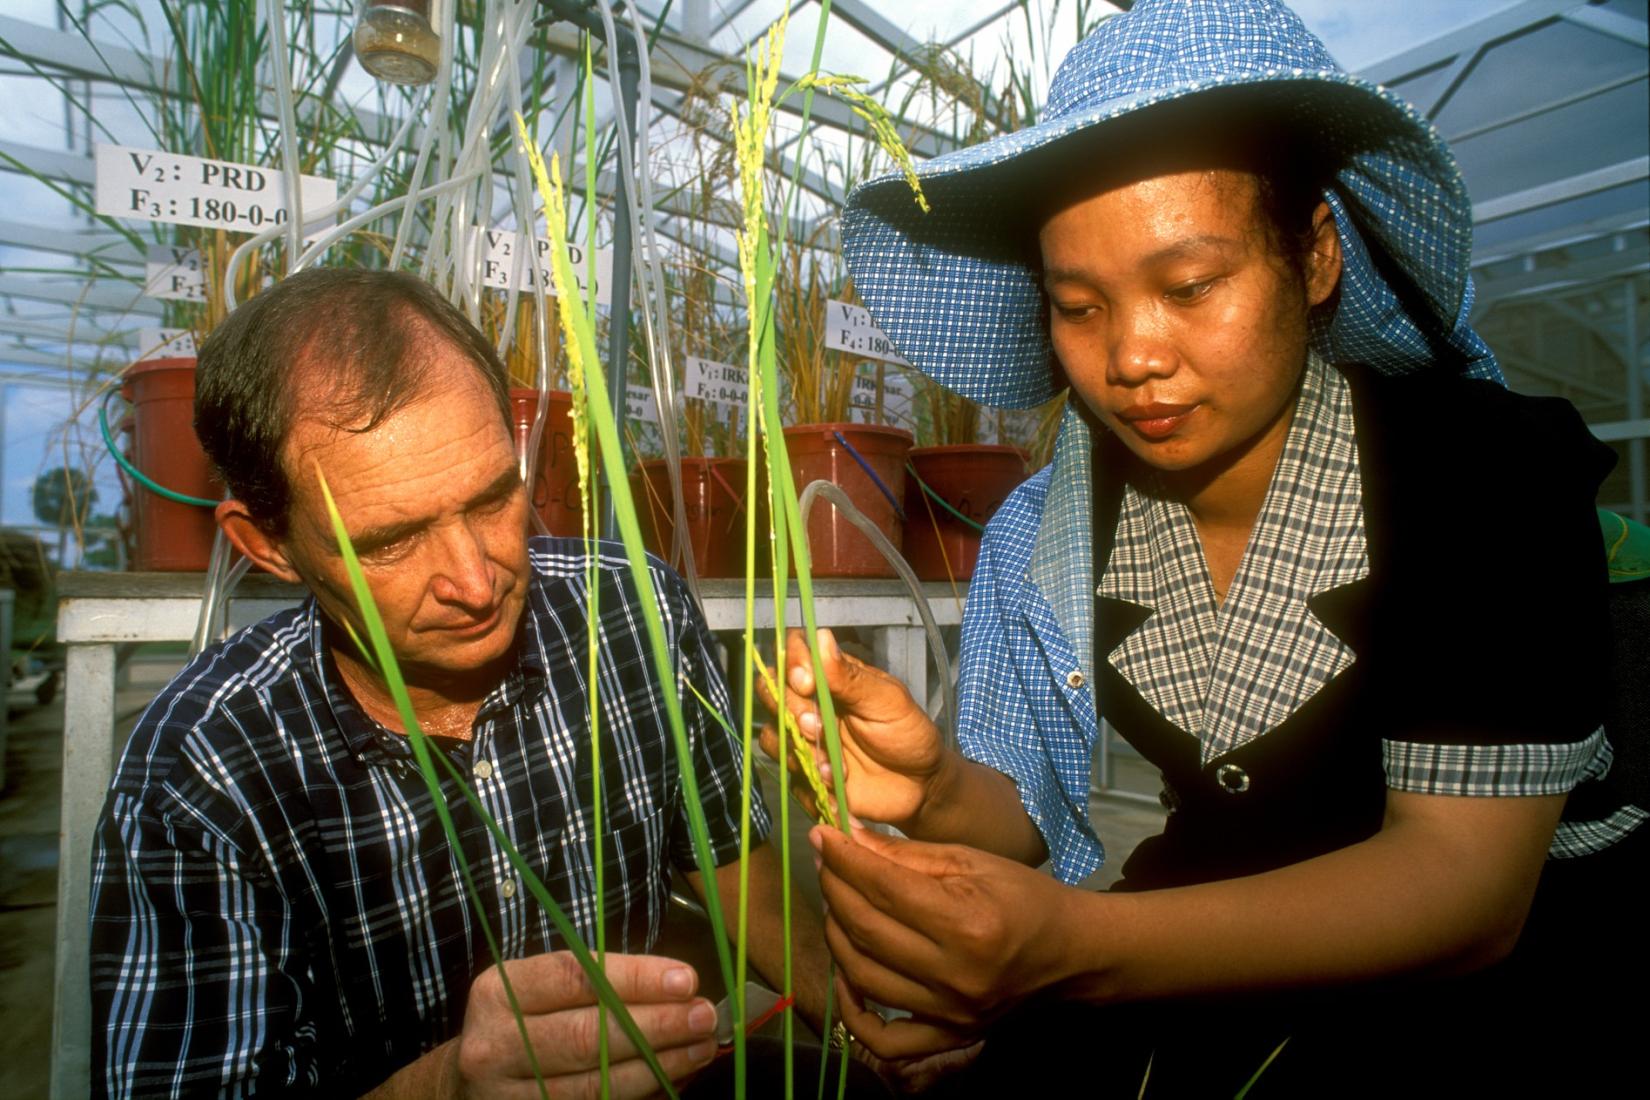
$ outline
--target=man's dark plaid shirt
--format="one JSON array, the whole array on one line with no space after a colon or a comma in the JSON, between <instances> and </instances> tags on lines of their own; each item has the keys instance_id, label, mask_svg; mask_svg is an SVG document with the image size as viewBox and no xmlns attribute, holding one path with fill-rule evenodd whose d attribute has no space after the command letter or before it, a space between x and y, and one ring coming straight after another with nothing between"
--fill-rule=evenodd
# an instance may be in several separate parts
<instances>
[{"instance_id":1,"label":"man's dark plaid shirt","mask_svg":"<svg viewBox=\"0 0 1650 1100\"><path fill-rule=\"evenodd\" d=\"M125 752L101 818L93 857L91 970L94 1017L94 1080L110 1095L357 1095L459 1030L470 980L492 961L431 798L405 740L369 720L344 690L323 641L323 621L312 601L248 629L193 661L147 709ZM595 924L584 554L577 540L534 539L533 575L515 670L488 696L474 723L473 738L446 751L588 941ZM610 951L643 951L652 944L668 901L668 866L694 867L675 756L643 624L622 554L606 546L599 560L599 715L604 813L603 856ZM741 750L686 684L726 714L731 712L710 636L679 578L656 565L655 578L717 864L738 856ZM563 946L451 780L442 784L479 889L481 906L510 958ZM752 837L766 835L768 818L758 802Z\"/></svg>"}]
</instances>

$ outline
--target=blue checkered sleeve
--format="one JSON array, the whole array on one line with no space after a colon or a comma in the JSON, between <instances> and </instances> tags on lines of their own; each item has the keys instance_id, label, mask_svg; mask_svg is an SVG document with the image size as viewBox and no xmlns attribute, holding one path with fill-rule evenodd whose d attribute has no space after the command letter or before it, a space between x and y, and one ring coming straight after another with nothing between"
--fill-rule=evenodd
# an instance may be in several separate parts
<instances>
[{"instance_id":1,"label":"blue checkered sleeve","mask_svg":"<svg viewBox=\"0 0 1650 1100\"><path fill-rule=\"evenodd\" d=\"M965 756L1002 772L1016 783L1025 811L1046 840L1053 871L1062 881L1075 882L1090 874L1103 862L1104 852L1086 817L1087 764L1076 767L1085 796L1074 801L1070 776L1063 784L1062 774L1073 770L1068 751L1074 748L1069 713L1028 624L1010 611L1004 598L1006 585L1024 577L1031 546L1035 541L1049 475L1046 469L1015 492L991 521L984 536L964 615L958 703L958 743ZM1042 611L1047 612L1046 600L1037 596Z\"/></svg>"}]
</instances>

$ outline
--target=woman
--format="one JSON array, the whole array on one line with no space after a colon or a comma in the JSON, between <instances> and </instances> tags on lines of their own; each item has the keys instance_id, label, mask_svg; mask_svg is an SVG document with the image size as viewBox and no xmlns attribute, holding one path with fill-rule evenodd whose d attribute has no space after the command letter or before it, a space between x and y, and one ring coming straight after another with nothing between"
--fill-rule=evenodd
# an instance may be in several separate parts
<instances>
[{"instance_id":1,"label":"woman","mask_svg":"<svg viewBox=\"0 0 1650 1100\"><path fill-rule=\"evenodd\" d=\"M1025 407L1072 388L1054 462L1007 502L988 530L965 615L956 752L891 678L841 656L826 637L822 665L842 720L848 801L857 817L894 824L912 840L815 830L846 1026L881 1059L918 1058L987 1036L983 1056L951 1085L959 1095L1063 1094L1050 1083L1077 1069L1088 1094L1233 1095L1277 1048L1256 1095L1527 1087L1544 1063L1507 1056L1562 1039L1573 1053L1549 1062L1572 1085L1608 1059L1592 1012L1582 1042L1558 1026L1621 960L1596 901L1639 849L1634 809L1587 804L1587 787L1611 761L1602 728L1605 567L1591 498L1612 460L1565 403L1508 394L1490 352L1467 327L1470 206L1448 148L1406 104L1340 71L1292 12L1269 0L1146 0L1078 45L1059 71L1040 125L925 165L926 218L891 179L857 190L844 217L844 249L858 292L904 355L940 382L987 404ZM1072 889L1104 858L1086 793L1101 718L1163 772L1167 827L1133 853L1114 892ZM793 637L790 704L816 739L812 665ZM886 1021L873 1003L913 1014Z\"/></svg>"}]
</instances>

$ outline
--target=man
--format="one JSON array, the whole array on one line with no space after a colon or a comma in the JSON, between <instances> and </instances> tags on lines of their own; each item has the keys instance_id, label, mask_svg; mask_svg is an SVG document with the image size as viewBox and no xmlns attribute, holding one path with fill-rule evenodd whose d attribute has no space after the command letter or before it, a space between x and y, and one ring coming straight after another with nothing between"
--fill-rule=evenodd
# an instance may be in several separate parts
<instances>
[{"instance_id":1,"label":"man","mask_svg":"<svg viewBox=\"0 0 1650 1100\"><path fill-rule=\"evenodd\" d=\"M312 598L202 653L149 706L126 749L100 822L93 864L92 955L95 1078L104 1094L538 1095L533 1073L594 1095L597 1013L589 984L455 782L441 788L462 843L450 846L385 683L349 636L365 637L318 485L324 474L371 584L422 728L463 775L588 942L596 927L594 836L601 834L610 978L673 1078L691 1074L714 1056L714 1012L686 964L642 955L658 934L673 864L699 892L662 691L680 693L725 911L738 895L740 747L703 703L732 713L707 630L677 576L657 566L653 574L679 683L659 685L622 553L606 545L595 556L600 619L588 620L587 555L577 540L526 540L529 507L512 446L506 372L484 337L430 287L406 275L316 268L291 277L242 306L206 342L199 360L196 429L232 493L215 515L233 546L266 572L307 586ZM752 807L750 957L772 981L781 974L780 881L760 800ZM798 905L799 995L805 1010L823 1003L822 934ZM611 1027L614 1096L647 1094L656 1086L628 1040ZM588 640L596 630L602 817L593 813ZM525 1019L528 1051L509 1003L511 994ZM472 906L460 863L467 864L478 900ZM494 967L489 938L510 962Z\"/></svg>"}]
</instances>

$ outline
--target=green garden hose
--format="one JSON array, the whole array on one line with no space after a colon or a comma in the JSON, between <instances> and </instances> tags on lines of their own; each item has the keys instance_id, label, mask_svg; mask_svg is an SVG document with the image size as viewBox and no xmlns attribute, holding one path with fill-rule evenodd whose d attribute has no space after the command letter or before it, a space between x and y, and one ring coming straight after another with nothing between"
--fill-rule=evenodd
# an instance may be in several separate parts
<instances>
[{"instance_id":1,"label":"green garden hose","mask_svg":"<svg viewBox=\"0 0 1650 1100\"><path fill-rule=\"evenodd\" d=\"M107 418L107 406L109 399L118 391L111 389L99 406L99 421L102 437L110 453L123 471L139 484L163 498L185 504L211 508L215 508L219 501L190 496L168 489L154 481L135 467L121 451L113 437Z\"/></svg>"},{"instance_id":2,"label":"green garden hose","mask_svg":"<svg viewBox=\"0 0 1650 1100\"><path fill-rule=\"evenodd\" d=\"M985 527L964 514L924 483L912 465L908 463L906 467L907 472L930 499L941 505L944 510L976 532L984 532Z\"/></svg>"}]
</instances>

